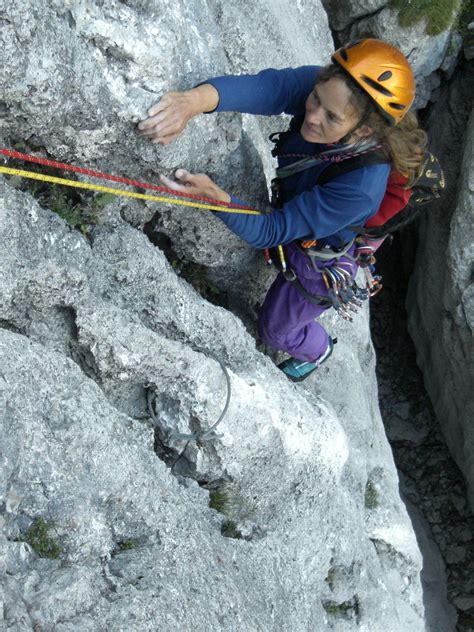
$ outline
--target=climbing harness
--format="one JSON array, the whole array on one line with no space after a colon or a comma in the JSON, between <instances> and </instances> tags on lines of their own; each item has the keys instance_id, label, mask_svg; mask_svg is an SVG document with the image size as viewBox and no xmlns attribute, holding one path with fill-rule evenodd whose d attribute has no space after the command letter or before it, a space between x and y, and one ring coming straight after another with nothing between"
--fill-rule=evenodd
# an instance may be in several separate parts
<instances>
[{"instance_id":1,"label":"climbing harness","mask_svg":"<svg viewBox=\"0 0 474 632\"><path fill-rule=\"evenodd\" d=\"M184 192L180 192L163 186L143 182L88 169L81 167L38 157L30 154L26 154L8 149L0 149L0 154L7 157L36 163L42 165L66 171L70 171L102 179L115 181L127 185L157 191L178 197L202 201L193 201L139 193L132 191L66 179L35 172L0 166L0 173L26 178L77 188L91 190L139 199L199 208L211 211L227 212L260 215L262 212L243 205L229 203Z\"/></svg>"},{"instance_id":2,"label":"climbing harness","mask_svg":"<svg viewBox=\"0 0 474 632\"><path fill-rule=\"evenodd\" d=\"M354 244L355 238L338 251L328 247L317 249L312 242L294 242L298 250L308 257L315 272L321 276L326 287L327 295L312 294L305 288L292 268L287 265L285 258L283 245L278 247L279 260L278 267L285 280L292 284L299 293L310 303L327 308L332 306L338 315L345 320L352 322L353 318L350 312L357 312L362 305L362 301L370 297L372 291L371 287L360 288L353 279L349 271L345 267L350 263L339 260L345 257L353 261L357 260L357 247L353 257L348 254ZM302 243L311 243L311 247L303 248ZM267 261L273 261L270 252ZM374 281L380 277L372 277Z\"/></svg>"}]
</instances>

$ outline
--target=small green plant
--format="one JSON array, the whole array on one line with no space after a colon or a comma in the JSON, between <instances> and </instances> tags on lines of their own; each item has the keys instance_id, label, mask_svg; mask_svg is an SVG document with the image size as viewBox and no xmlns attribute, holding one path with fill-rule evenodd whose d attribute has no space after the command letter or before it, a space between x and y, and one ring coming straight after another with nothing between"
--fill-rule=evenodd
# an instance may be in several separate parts
<instances>
[{"instance_id":1,"label":"small green plant","mask_svg":"<svg viewBox=\"0 0 474 632\"><path fill-rule=\"evenodd\" d=\"M138 545L136 540L129 538L131 539L125 539L117 543L117 546L120 551L126 551L131 550L137 548L137 544Z\"/></svg>"},{"instance_id":2,"label":"small green plant","mask_svg":"<svg viewBox=\"0 0 474 632\"><path fill-rule=\"evenodd\" d=\"M369 479L366 484L364 499L365 507L368 509L372 510L378 507L379 503L379 494L372 480Z\"/></svg>"},{"instance_id":3,"label":"small green plant","mask_svg":"<svg viewBox=\"0 0 474 632\"><path fill-rule=\"evenodd\" d=\"M64 187L53 184L43 196L43 205L50 209L66 221L71 227L80 231L85 236L89 235L90 225L97 224L98 220L96 212L111 200L105 201L101 200L108 194L90 199L83 199L77 200L77 196L71 195L71 192Z\"/></svg>"},{"instance_id":4,"label":"small green plant","mask_svg":"<svg viewBox=\"0 0 474 632\"><path fill-rule=\"evenodd\" d=\"M406 27L413 25L424 18L426 21L426 31L428 35L435 35L440 33L450 27L455 20L460 4L459 0L390 0L390 5L398 11L398 21L401 26Z\"/></svg>"},{"instance_id":5,"label":"small green plant","mask_svg":"<svg viewBox=\"0 0 474 632\"><path fill-rule=\"evenodd\" d=\"M239 539L250 539L250 537L242 535L239 525L244 521L250 519L254 513L254 509L238 494L237 490L227 483L221 483L219 486L209 491L209 506L222 514L225 518L221 524L221 534L227 537Z\"/></svg>"},{"instance_id":6,"label":"small green plant","mask_svg":"<svg viewBox=\"0 0 474 632\"><path fill-rule=\"evenodd\" d=\"M46 522L42 517L37 517L20 540L30 545L39 556L45 558L58 559L63 551L63 548L53 539L49 535L50 530L54 528L54 524Z\"/></svg>"},{"instance_id":7,"label":"small green plant","mask_svg":"<svg viewBox=\"0 0 474 632\"><path fill-rule=\"evenodd\" d=\"M357 604L352 601L347 601L340 603L330 601L323 602L323 607L327 613L335 617L345 617L352 616L353 612L357 614Z\"/></svg>"},{"instance_id":8,"label":"small green plant","mask_svg":"<svg viewBox=\"0 0 474 632\"><path fill-rule=\"evenodd\" d=\"M210 490L209 495L209 507L219 512L224 514L231 503L230 495L228 491L223 487L219 488Z\"/></svg>"},{"instance_id":9,"label":"small green plant","mask_svg":"<svg viewBox=\"0 0 474 632\"><path fill-rule=\"evenodd\" d=\"M39 203L42 207L53 211L63 219L73 228L78 230L85 236L89 236L90 226L98 223L98 212L117 197L110 193L99 194L88 191L74 189L67 186L35 180L24 179L12 176L8 179L12 185L30 193ZM65 177L63 171L47 166L36 164L33 171L49 176ZM25 151L45 151L40 147L33 147L21 140L13 143L14 148ZM67 179L73 179L74 175L68 173Z\"/></svg>"},{"instance_id":10,"label":"small green plant","mask_svg":"<svg viewBox=\"0 0 474 632\"><path fill-rule=\"evenodd\" d=\"M237 539L243 539L242 533L240 531L236 522L230 519L227 519L222 522L221 527L221 534L226 537Z\"/></svg>"}]
</instances>

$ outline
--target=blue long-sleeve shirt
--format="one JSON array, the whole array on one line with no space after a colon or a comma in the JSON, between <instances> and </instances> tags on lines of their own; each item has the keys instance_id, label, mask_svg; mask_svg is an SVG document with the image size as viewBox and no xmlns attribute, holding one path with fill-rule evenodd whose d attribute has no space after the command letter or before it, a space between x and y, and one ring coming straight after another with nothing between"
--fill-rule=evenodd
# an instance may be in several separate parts
<instances>
[{"instance_id":1,"label":"blue long-sleeve shirt","mask_svg":"<svg viewBox=\"0 0 474 632\"><path fill-rule=\"evenodd\" d=\"M262 248L288 243L296 239L317 239L321 242L337 246L350 240L355 234L348 227L352 225L362 225L377 212L385 192L390 168L389 164L379 164L363 167L337 177L322 186L314 185L327 164L316 166L284 179L281 190L283 207L261 216L216 212L217 216L235 233L255 247ZM306 99L314 87L320 68L316 66L305 66L295 69L289 68L281 70L267 69L255 75L225 76L207 80L219 92L219 103L215 111L229 111L265 115L275 115L285 113L297 116L304 115ZM328 145L306 142L298 131L286 137L281 153L316 155L328 149ZM285 166L297 159L280 157L279 166ZM233 196L232 202L242 202Z\"/></svg>"}]
</instances>

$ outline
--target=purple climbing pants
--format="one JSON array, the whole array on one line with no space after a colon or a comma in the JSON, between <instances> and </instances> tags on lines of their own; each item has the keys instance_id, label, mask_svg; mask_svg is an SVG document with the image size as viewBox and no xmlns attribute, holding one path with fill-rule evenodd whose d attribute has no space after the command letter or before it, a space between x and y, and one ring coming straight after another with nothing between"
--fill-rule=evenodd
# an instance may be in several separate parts
<instances>
[{"instance_id":1,"label":"purple climbing pants","mask_svg":"<svg viewBox=\"0 0 474 632\"><path fill-rule=\"evenodd\" d=\"M314 320L329 307L311 304L291 282L286 281L281 272L270 287L260 311L258 321L258 333L263 342L272 347L286 352L295 358L312 362L316 360L327 350L329 337L325 329ZM314 269L308 256L300 252L293 243L284 247L287 264L296 274L299 281L309 293L324 296L328 294L322 275ZM336 264L346 269L354 280L359 266L348 257L341 257ZM318 268L327 267L337 262L333 259L327 262L317 261ZM353 256L355 245L348 251L348 255Z\"/></svg>"}]
</instances>

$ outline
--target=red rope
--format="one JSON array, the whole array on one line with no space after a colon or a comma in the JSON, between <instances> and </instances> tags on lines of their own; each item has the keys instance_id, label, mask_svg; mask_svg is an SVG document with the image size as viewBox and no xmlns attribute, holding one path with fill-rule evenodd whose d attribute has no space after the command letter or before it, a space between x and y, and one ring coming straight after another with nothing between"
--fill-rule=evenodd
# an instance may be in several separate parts
<instances>
[{"instance_id":1,"label":"red rope","mask_svg":"<svg viewBox=\"0 0 474 632\"><path fill-rule=\"evenodd\" d=\"M247 206L199 196L194 194L177 191L164 186L147 183L136 180L109 174L77 166L51 160L44 158L7 149L0 149L0 154L16 159L36 163L41 165L69 171L107 180L118 182L127 185L161 192L180 197L184 197L232 208L247 210L255 210Z\"/></svg>"}]
</instances>

